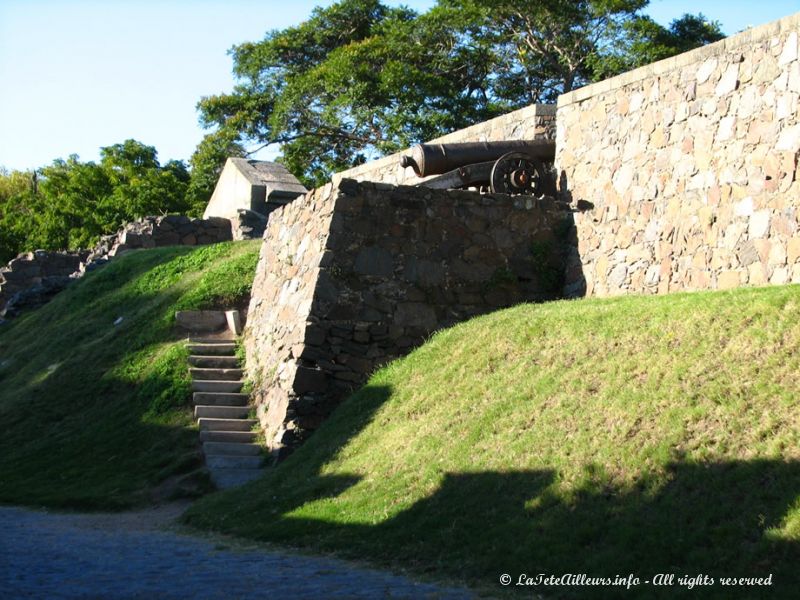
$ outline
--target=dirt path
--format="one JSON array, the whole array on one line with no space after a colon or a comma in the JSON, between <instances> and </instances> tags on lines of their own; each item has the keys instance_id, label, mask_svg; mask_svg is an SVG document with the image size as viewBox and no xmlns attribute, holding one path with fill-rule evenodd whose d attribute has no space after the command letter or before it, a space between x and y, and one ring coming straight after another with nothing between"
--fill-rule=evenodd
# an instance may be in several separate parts
<instances>
[{"instance_id":1,"label":"dirt path","mask_svg":"<svg viewBox=\"0 0 800 600\"><path fill-rule=\"evenodd\" d=\"M204 599L338 599L421 598L459 600L473 597L468 590L417 583L405 577L358 566L337 559L312 557L245 545L220 537L199 537L178 529L173 522L186 506L178 504L149 510L117 514L87 514L53 513L10 507L0 507L0 588L3 598L26 599L156 599L161 600Z\"/></svg>"}]
</instances>

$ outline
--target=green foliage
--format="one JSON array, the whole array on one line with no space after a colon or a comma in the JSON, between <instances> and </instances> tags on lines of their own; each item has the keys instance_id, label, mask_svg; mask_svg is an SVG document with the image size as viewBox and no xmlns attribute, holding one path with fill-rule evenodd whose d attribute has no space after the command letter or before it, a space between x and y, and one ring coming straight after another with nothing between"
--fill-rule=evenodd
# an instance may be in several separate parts
<instances>
[{"instance_id":1,"label":"green foliage","mask_svg":"<svg viewBox=\"0 0 800 600\"><path fill-rule=\"evenodd\" d=\"M725 37L718 22L708 21L702 14L694 15L686 14L672 22L666 29L648 17L640 16L624 24L624 35L618 37L610 47L592 56L590 60L591 71L591 80L596 81L690 50L695 47L721 40Z\"/></svg>"},{"instance_id":2,"label":"green foliage","mask_svg":"<svg viewBox=\"0 0 800 600\"><path fill-rule=\"evenodd\" d=\"M800 463L797 450L800 445L800 285L719 292L583 300L521 306L480 317L435 334L422 348L376 372L365 387L346 400L303 446L278 467L243 488L206 497L189 509L188 523L238 535L379 562L434 577L446 576L484 588L488 597L504 593L497 580L500 573L578 573L602 577L631 573L646 580L656 573L773 576L772 588L749 588L740 596L719 585L699 591L702 598L796 598L800 581L800 502ZM641 586L630 589L549 588L543 595L570 598L689 598L685 588Z\"/></svg>"},{"instance_id":3,"label":"green foliage","mask_svg":"<svg viewBox=\"0 0 800 600\"><path fill-rule=\"evenodd\" d=\"M0 262L4 262L19 252L34 249L63 250L91 247L102 234L114 233L124 222L148 215L173 212L184 213L188 208L185 198L190 175L183 163L174 160L160 166L155 148L127 139L124 143L102 148L100 163L82 162L74 154L66 160L59 159L33 173L0 173Z\"/></svg>"},{"instance_id":4,"label":"green foliage","mask_svg":"<svg viewBox=\"0 0 800 600\"><path fill-rule=\"evenodd\" d=\"M181 412L185 409L187 400L191 395L191 381L186 367L189 354L184 345L168 343L160 349L149 347L137 355L132 356L117 372L121 380L137 387L133 401L148 407L142 417L147 420L168 417L176 412Z\"/></svg>"},{"instance_id":5,"label":"green foliage","mask_svg":"<svg viewBox=\"0 0 800 600\"><path fill-rule=\"evenodd\" d=\"M260 241L219 244L195 248L173 247L132 252L85 276L41 308L0 327L0 422L4 423L0 444L0 502L87 508L118 508L148 501L152 491L166 479L180 477L201 465L191 413L187 350L174 332L174 313L178 308L197 309L226 307L246 301L253 278Z\"/></svg>"},{"instance_id":6,"label":"green foliage","mask_svg":"<svg viewBox=\"0 0 800 600\"><path fill-rule=\"evenodd\" d=\"M625 24L635 19L637 12L647 4L647 0L584 0L580 1L550 0L534 3L527 0L442 0L442 4L457 8L468 7L479 12L481 28L476 35L482 37L490 47L495 58L493 87L492 92L516 106L522 106L535 102L555 102L558 95L583 85L591 79L590 62L599 49L619 38Z\"/></svg>"},{"instance_id":7,"label":"green foliage","mask_svg":"<svg viewBox=\"0 0 800 600\"><path fill-rule=\"evenodd\" d=\"M391 151L447 129L455 129L494 114L492 105L479 92L473 80L487 77L474 52L467 58L458 43L459 31L449 28L454 12L447 19L438 14L423 20L407 8L388 8L376 0L345 0L326 8L316 8L308 22L285 30L269 32L262 42L241 44L233 49L234 72L240 81L232 94L204 97L199 104L203 124L219 128L213 135L237 135L239 140L262 144L281 143L284 163L310 186L325 181L331 172L358 164L380 153Z\"/></svg>"},{"instance_id":8,"label":"green foliage","mask_svg":"<svg viewBox=\"0 0 800 600\"><path fill-rule=\"evenodd\" d=\"M203 299L209 296L214 296L221 305L229 307L237 306L244 299L248 299L258 259L258 251L233 256L215 269L204 273L195 283L193 287L178 304L178 310L188 309L204 301Z\"/></svg>"},{"instance_id":9,"label":"green foliage","mask_svg":"<svg viewBox=\"0 0 800 600\"><path fill-rule=\"evenodd\" d=\"M648 0L549 0L533 3L528 0L441 0L429 11L420 15L409 9L387 7L378 0L342 0L328 7L315 9L309 20L297 26L268 32L262 41L242 43L231 50L238 83L232 93L203 97L198 105L203 125L213 129L198 148L192 167L197 169L196 203L206 200L211 188L209 174L218 173L226 152L242 153L245 146L280 144L285 165L309 187L323 183L331 173L534 102L554 102L557 95L601 77L717 39L719 27L687 14L667 31L638 13Z\"/></svg>"},{"instance_id":10,"label":"green foliage","mask_svg":"<svg viewBox=\"0 0 800 600\"><path fill-rule=\"evenodd\" d=\"M517 283L518 280L516 275L508 268L501 267L496 269L492 274L488 281L483 286L485 290L490 290L509 285L513 285Z\"/></svg>"},{"instance_id":11,"label":"green foliage","mask_svg":"<svg viewBox=\"0 0 800 600\"><path fill-rule=\"evenodd\" d=\"M32 225L33 216L31 208L25 205L25 201L31 194L36 182L33 172L10 171L0 168L0 263L4 262L16 255L23 246L27 233Z\"/></svg>"}]
</instances>

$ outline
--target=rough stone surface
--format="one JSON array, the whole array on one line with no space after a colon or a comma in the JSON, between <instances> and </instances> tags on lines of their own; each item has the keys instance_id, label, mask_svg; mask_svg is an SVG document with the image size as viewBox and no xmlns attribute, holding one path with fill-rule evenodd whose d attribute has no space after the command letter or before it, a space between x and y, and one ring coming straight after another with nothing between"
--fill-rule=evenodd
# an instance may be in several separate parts
<instances>
[{"instance_id":1,"label":"rough stone surface","mask_svg":"<svg viewBox=\"0 0 800 600\"><path fill-rule=\"evenodd\" d=\"M203 245L232 240L231 220L225 218L213 217L206 219L198 219L180 215L165 215L163 216L150 216L125 224L116 234L103 237L88 257L87 267L96 262L101 262L128 250L176 245Z\"/></svg>"},{"instance_id":2,"label":"rough stone surface","mask_svg":"<svg viewBox=\"0 0 800 600\"><path fill-rule=\"evenodd\" d=\"M800 182L798 178L800 131L797 114L800 80L798 48L799 14L679 56L561 96L558 103L556 164L564 200L590 202L594 208L575 216L580 253L573 270L582 269L588 294L653 293L799 281Z\"/></svg>"},{"instance_id":3,"label":"rough stone surface","mask_svg":"<svg viewBox=\"0 0 800 600\"><path fill-rule=\"evenodd\" d=\"M5 267L0 268L0 317L12 317L24 309L38 306L46 302L67 285L86 259L88 252L61 253L38 250L32 252L24 253L11 260Z\"/></svg>"},{"instance_id":4,"label":"rough stone surface","mask_svg":"<svg viewBox=\"0 0 800 600\"><path fill-rule=\"evenodd\" d=\"M200 245L232 240L231 221L223 218L195 219L180 215L148 216L125 225L115 234L103 236L93 250L81 250L73 252L50 252L42 250L21 254L0 269L0 318L16 316L23 309L37 307L47 302L73 279L81 277L85 272L93 270L105 264L113 257L127 250L173 245Z\"/></svg>"},{"instance_id":5,"label":"rough stone surface","mask_svg":"<svg viewBox=\"0 0 800 600\"><path fill-rule=\"evenodd\" d=\"M212 332L217 331L226 327L228 323L225 311L217 310L185 310L183 311L176 311L175 318L177 326L193 332Z\"/></svg>"},{"instance_id":6,"label":"rough stone surface","mask_svg":"<svg viewBox=\"0 0 800 600\"><path fill-rule=\"evenodd\" d=\"M565 257L578 253L573 244L572 212L551 198L516 197L355 182L346 179L317 190L271 214L256 273L244 335L249 378L258 383L254 392L259 418L266 431L268 444L280 458L305 438L352 389L364 383L374 368L411 350L435 330L519 302L551 299L562 295Z\"/></svg>"},{"instance_id":7,"label":"rough stone surface","mask_svg":"<svg viewBox=\"0 0 800 600\"><path fill-rule=\"evenodd\" d=\"M362 567L340 560L269 550L250 544L244 545L230 538L202 536L198 537L162 529L181 513L173 510L166 520L161 514L165 509L113 514L55 514L0 506L0 527L3 532L0 554L0 595L7 599L44 598L52 600L122 599L129 600L220 600L237 599L304 600L330 599L369 600L380 598L413 599L466 599L476 597L469 589L421 583L392 573Z\"/></svg>"},{"instance_id":8,"label":"rough stone surface","mask_svg":"<svg viewBox=\"0 0 800 600\"><path fill-rule=\"evenodd\" d=\"M264 215L251 210L243 209L238 209L236 216L231 219L233 239L238 240L258 239L262 237L266 227L267 221L267 217Z\"/></svg>"}]
</instances>

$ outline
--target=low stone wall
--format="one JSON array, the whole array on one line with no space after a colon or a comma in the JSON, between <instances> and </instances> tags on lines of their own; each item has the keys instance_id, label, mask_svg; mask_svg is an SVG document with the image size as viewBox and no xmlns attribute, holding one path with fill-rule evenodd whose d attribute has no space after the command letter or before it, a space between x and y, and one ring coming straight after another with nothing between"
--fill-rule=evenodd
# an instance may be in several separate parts
<instances>
[{"instance_id":1,"label":"low stone wall","mask_svg":"<svg viewBox=\"0 0 800 600\"><path fill-rule=\"evenodd\" d=\"M65 287L87 258L88 252L63 253L38 250L18 255L4 267L0 268L0 317L5 317L8 304L9 314L13 305L19 305L24 296L41 303Z\"/></svg>"},{"instance_id":2,"label":"low stone wall","mask_svg":"<svg viewBox=\"0 0 800 600\"><path fill-rule=\"evenodd\" d=\"M90 253L83 269L90 270L105 263L111 258L127 250L143 249L175 245L204 245L233 240L231 220L218 217L203 219L192 218L181 215L166 215L164 216L150 216L125 224L117 233L103 237Z\"/></svg>"},{"instance_id":3,"label":"low stone wall","mask_svg":"<svg viewBox=\"0 0 800 600\"><path fill-rule=\"evenodd\" d=\"M22 254L0 269L0 318L12 317L22 309L36 307L46 302L73 280L109 261L113 257L127 250L175 245L203 245L232 240L232 226L230 220L223 218L195 219L178 215L148 217L128 223L115 234L103 237L93 249L74 252L48 252L41 250Z\"/></svg>"},{"instance_id":4,"label":"low stone wall","mask_svg":"<svg viewBox=\"0 0 800 600\"><path fill-rule=\"evenodd\" d=\"M281 456L307 437L350 390L363 384L376 367L411 350L434 331L477 315L524 301L552 299L561 295L565 256L573 242L572 214L565 205L552 200L363 183L345 179L317 190L271 214L252 291L245 341L249 374L254 381L258 414L266 431L268 445Z\"/></svg>"},{"instance_id":5,"label":"low stone wall","mask_svg":"<svg viewBox=\"0 0 800 600\"><path fill-rule=\"evenodd\" d=\"M800 282L800 185L797 162L800 151L798 34L800 14L745 32L722 41L559 97L556 166L560 174L561 191L567 199L592 204L594 208L575 217L586 294L652 293Z\"/></svg>"},{"instance_id":6,"label":"low stone wall","mask_svg":"<svg viewBox=\"0 0 800 600\"><path fill-rule=\"evenodd\" d=\"M218 217L211 217L207 219L192 218L181 215L165 215L167 216L147 217L127 224L117 233L117 240L110 252L112 256L122 251L132 249L179 245L205 245L232 240L231 223L229 219Z\"/></svg>"},{"instance_id":7,"label":"low stone wall","mask_svg":"<svg viewBox=\"0 0 800 600\"><path fill-rule=\"evenodd\" d=\"M556 134L555 109L554 105L534 104L529 106L481 123L465 128L426 142L430 144L490 141L554 139ZM334 184L344 178L360 181L382 182L397 185L415 185L427 179L417 177L411 167L404 168L400 166L400 157L408 151L402 151L333 175Z\"/></svg>"}]
</instances>

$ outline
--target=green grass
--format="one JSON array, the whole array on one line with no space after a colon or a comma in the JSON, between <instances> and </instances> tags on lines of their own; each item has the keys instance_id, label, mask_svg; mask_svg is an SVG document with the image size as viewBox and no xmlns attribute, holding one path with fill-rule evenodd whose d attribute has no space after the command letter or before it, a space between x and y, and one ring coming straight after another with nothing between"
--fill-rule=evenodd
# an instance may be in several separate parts
<instances>
[{"instance_id":1,"label":"green grass","mask_svg":"<svg viewBox=\"0 0 800 600\"><path fill-rule=\"evenodd\" d=\"M188 510L186 521L195 526L407 568L418 574L456 579L501 594L545 593L547 597L632 598L704 597L796 598L800 577L800 286L524 305L476 319L441 332L408 357L388 365L342 405L309 442L278 467L246 487L205 497ZM741 577L774 575L772 588L636 588L632 590L571 588L501 588L498 575L578 573L607 577L632 573L646 580L658 573Z\"/></svg>"},{"instance_id":2,"label":"green grass","mask_svg":"<svg viewBox=\"0 0 800 600\"><path fill-rule=\"evenodd\" d=\"M78 508L121 508L149 501L169 484L175 493L203 490L196 430L191 417L187 353L174 328L175 310L235 306L248 298L257 259L258 241L198 247L171 247L129 253L79 280L45 306L0 327L0 502Z\"/></svg>"}]
</instances>

